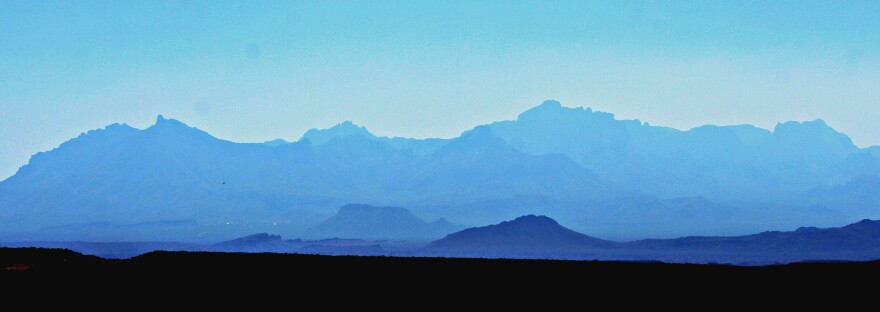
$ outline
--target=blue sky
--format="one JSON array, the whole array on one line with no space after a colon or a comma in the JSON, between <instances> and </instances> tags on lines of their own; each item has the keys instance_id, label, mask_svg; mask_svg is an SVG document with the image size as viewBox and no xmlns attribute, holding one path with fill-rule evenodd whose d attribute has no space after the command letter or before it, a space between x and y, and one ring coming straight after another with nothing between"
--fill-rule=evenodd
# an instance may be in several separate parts
<instances>
[{"instance_id":1,"label":"blue sky","mask_svg":"<svg viewBox=\"0 0 880 312\"><path fill-rule=\"evenodd\" d=\"M228 1L0 1L0 179L11 174L37 151L48 150L84 131L119 122L147 128L159 113L176 118L226 139L249 142L283 138L293 141L309 128L326 127L350 119L378 134L418 137L450 137L478 124L510 118L546 99L558 99L568 106L588 106L617 115L684 129L704 124L753 124L771 129L779 121L821 118L852 137L860 147L880 143L880 1L673 1L597 2L575 1Z\"/></svg>"}]
</instances>

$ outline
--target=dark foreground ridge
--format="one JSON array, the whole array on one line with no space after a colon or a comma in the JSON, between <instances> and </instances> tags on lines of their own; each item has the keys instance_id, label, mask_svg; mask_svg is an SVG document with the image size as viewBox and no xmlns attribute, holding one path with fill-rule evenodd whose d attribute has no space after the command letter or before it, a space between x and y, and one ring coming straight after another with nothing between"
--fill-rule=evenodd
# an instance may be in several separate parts
<instances>
[{"instance_id":1,"label":"dark foreground ridge","mask_svg":"<svg viewBox=\"0 0 880 312\"><path fill-rule=\"evenodd\" d=\"M307 300L329 304L378 305L399 305L407 300L461 306L467 302L489 303L493 306L556 302L583 303L585 299L594 304L606 302L622 306L655 307L659 304L679 306L698 305L698 298L751 306L758 300L765 302L808 303L803 298L815 298L837 303L837 299L871 291L855 281L871 281L880 279L880 262L801 263L758 267L637 262L544 260L358 256L330 256L266 253L173 252L159 251L124 260L110 260L60 249L0 248L0 284L8 298L71 296L101 301L105 298L131 298L132 302L175 299L202 304L226 304L231 300L241 300L250 305L269 302L275 304L284 298ZM197 295L200 290L212 294L209 300ZM620 302L621 294L634 300Z\"/></svg>"},{"instance_id":2,"label":"dark foreground ridge","mask_svg":"<svg viewBox=\"0 0 880 312\"><path fill-rule=\"evenodd\" d=\"M74 281L79 277L127 280L134 276L165 277L177 279L185 277L188 282L207 281L204 277L261 279L266 278L295 279L296 283L316 287L367 288L380 279L384 285L439 287L450 282L463 287L477 287L467 282L477 282L480 287L492 286L509 287L516 285L553 285L561 281L582 281L584 286L611 289L622 287L660 287L671 280L686 287L714 285L725 287L745 283L759 287L798 287L802 282L816 287L841 283L854 278L872 280L880 278L880 261L868 262L820 262L753 267L718 265L670 264L655 262L574 261L496 259L329 256L263 253L171 252L157 251L126 260L111 260L79 254L68 250L35 248L0 248L0 281L9 281L16 277L47 277Z\"/></svg>"}]
</instances>

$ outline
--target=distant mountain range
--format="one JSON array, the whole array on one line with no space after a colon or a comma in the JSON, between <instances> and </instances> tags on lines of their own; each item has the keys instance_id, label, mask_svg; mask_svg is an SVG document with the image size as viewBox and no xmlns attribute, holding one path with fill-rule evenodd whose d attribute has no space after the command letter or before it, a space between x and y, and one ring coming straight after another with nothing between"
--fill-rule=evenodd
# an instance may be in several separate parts
<instances>
[{"instance_id":1,"label":"distant mountain range","mask_svg":"<svg viewBox=\"0 0 880 312\"><path fill-rule=\"evenodd\" d=\"M501 258L581 259L627 260L706 263L711 262L749 264L783 263L816 260L861 261L880 259L880 221L865 220L839 228L801 228L791 232L765 232L751 235L727 237L690 237L662 240L656 239L619 243L595 238L567 229L548 217L531 215L493 225L463 230L431 243L424 248L425 255Z\"/></svg>"},{"instance_id":2,"label":"distant mountain range","mask_svg":"<svg viewBox=\"0 0 880 312\"><path fill-rule=\"evenodd\" d=\"M378 255L382 253L382 249L378 244L368 241L353 239L329 239L313 241L305 241L300 239L288 240L284 240L281 236L264 233L260 233L222 242L209 246L202 246L189 249L200 251L245 252L265 252L288 253L320 254L331 255Z\"/></svg>"},{"instance_id":3,"label":"distant mountain range","mask_svg":"<svg viewBox=\"0 0 880 312\"><path fill-rule=\"evenodd\" d=\"M322 145L328 143L334 139L352 136L356 136L385 143L399 150L406 150L419 155L426 155L434 152L451 140L447 139L430 138L426 139L417 139L397 137L378 137L369 132L365 127L356 125L350 121L345 121L334 126L328 129L310 129L303 135L299 141L308 141L314 145Z\"/></svg>"},{"instance_id":4,"label":"distant mountain range","mask_svg":"<svg viewBox=\"0 0 880 312\"><path fill-rule=\"evenodd\" d=\"M178 241L223 240L254 230L299 236L333 226L319 224L334 214L339 206L356 203L409 209L414 215L426 220L446 219L455 224L479 226L529 214L550 215L578 230L618 239L691 235L731 235L810 224L823 226L842 225L848 220L880 217L880 183L880 147L857 148L848 137L820 121L780 123L772 132L751 126L704 126L685 131L655 126L635 120L617 120L610 114L582 108L568 108L552 100L521 114L516 120L481 125L450 139L420 139L379 137L348 121L330 128L309 130L297 142L235 143L219 139L181 122L159 116L154 126L141 130L120 123L87 132L50 151L37 154L13 176L0 183L0 235L17 239L52 238L121 240L152 235ZM154 231L128 230L124 225L157 222ZM168 220L193 220L199 226L164 226ZM104 225L99 232L84 227L59 230L68 225ZM336 233L359 238L337 226Z\"/></svg>"},{"instance_id":5,"label":"distant mountain range","mask_svg":"<svg viewBox=\"0 0 880 312\"><path fill-rule=\"evenodd\" d=\"M774 231L742 236L697 236L672 239L653 239L624 242L609 241L585 235L567 228L547 216L528 215L493 225L465 229L429 243L409 243L400 241L348 239L324 239L318 240L284 239L280 236L264 233L250 235L214 244L202 244L162 242L136 242L104 243L72 241L0 243L0 247L35 247L68 248L82 253L114 258L128 258L156 250L179 251L212 251L261 253L266 252L334 255L455 257L638 261L658 261L678 263L725 263L743 265L759 265L808 261L866 261L880 259L880 221L864 220L841 227L831 228L802 227L794 231L784 232ZM348 207L343 210L361 210L366 209L389 210L385 208Z\"/></svg>"},{"instance_id":6,"label":"distant mountain range","mask_svg":"<svg viewBox=\"0 0 880 312\"><path fill-rule=\"evenodd\" d=\"M708 125L684 131L654 126L635 120L616 120L612 114L593 111L589 109L563 107L557 101L548 101L521 114L516 121L497 122L489 125L493 133L521 151L533 154L559 153L567 156L605 179L661 197L700 196L717 199L753 201L797 202L805 192L816 186L845 183L859 174L880 175L880 162L876 156L876 149L858 149L846 135L834 130L821 120L779 123L772 132L749 125L725 126Z\"/></svg>"}]
</instances>

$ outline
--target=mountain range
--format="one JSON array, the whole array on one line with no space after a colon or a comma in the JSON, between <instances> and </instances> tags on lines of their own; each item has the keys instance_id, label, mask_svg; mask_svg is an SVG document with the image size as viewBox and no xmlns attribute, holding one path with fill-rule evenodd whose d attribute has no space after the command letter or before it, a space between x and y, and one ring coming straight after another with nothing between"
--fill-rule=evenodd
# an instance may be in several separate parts
<instances>
[{"instance_id":1,"label":"mountain range","mask_svg":"<svg viewBox=\"0 0 880 312\"><path fill-rule=\"evenodd\" d=\"M864 220L844 226L828 228L802 227L792 231L772 231L740 236L697 236L669 239L650 239L622 242L610 241L589 236L572 230L545 216L527 215L496 224L465 229L428 243L415 243L381 240L341 239L337 238L316 240L284 239L280 236L264 233L253 234L213 244L161 242L88 242L66 241L0 243L0 247L34 247L71 249L81 253L111 258L128 258L154 251L212 251L216 252L285 253L335 255L482 258L512 258L629 261L659 261L673 263L721 263L741 265L760 265L810 261L866 261L880 259L880 221ZM367 214L374 214L373 210L390 210L382 207L348 207L343 210L359 210Z\"/></svg>"},{"instance_id":2,"label":"mountain range","mask_svg":"<svg viewBox=\"0 0 880 312\"><path fill-rule=\"evenodd\" d=\"M0 235L18 239L51 238L121 240L155 233L173 241L224 240L253 230L301 236L318 227L341 206L356 202L382 207L405 207L423 221L444 218L453 224L476 227L530 214L550 215L577 230L615 239L696 235L727 235L792 228L805 224L836 227L850 220L880 217L880 159L880 147L859 148L821 120L779 123L772 131L750 126L704 126L685 131L651 125L637 120L617 120L612 114L562 106L558 101L548 101L519 115L517 119L478 126L451 139L418 139L374 136L365 128L346 121L328 129L311 129L295 142L276 140L264 143L236 143L219 139L174 119L159 116L153 126L142 130L119 123L81 134L50 151L38 153L14 175L0 183ZM125 224L157 223L153 232L133 232ZM192 219L198 226L165 226L163 222ZM99 224L114 231L93 231L88 225ZM78 230L57 230L74 224Z\"/></svg>"},{"instance_id":3,"label":"mountain range","mask_svg":"<svg viewBox=\"0 0 880 312\"><path fill-rule=\"evenodd\" d=\"M846 183L859 174L878 175L880 171L876 148L860 149L845 135L834 130L821 120L779 123L772 132L749 125L723 126L706 125L685 131L655 126L635 120L616 120L612 114L592 111L591 109L562 107L558 101L548 101L523 113L514 121L503 121L490 124L493 133L521 151L533 154L561 153L605 179L661 197L701 196L716 199L754 201L799 202L805 192L816 186Z\"/></svg>"},{"instance_id":4,"label":"mountain range","mask_svg":"<svg viewBox=\"0 0 880 312\"><path fill-rule=\"evenodd\" d=\"M614 242L595 238L571 230L545 216L528 215L494 225L467 229L430 243L421 251L426 255L464 257L560 259L586 259L704 263L711 262L745 264L785 263L803 261L866 261L880 258L880 221L866 220L836 228L803 227L787 232L774 231L742 236L722 237L689 237L673 239L652 239L627 242Z\"/></svg>"}]
</instances>

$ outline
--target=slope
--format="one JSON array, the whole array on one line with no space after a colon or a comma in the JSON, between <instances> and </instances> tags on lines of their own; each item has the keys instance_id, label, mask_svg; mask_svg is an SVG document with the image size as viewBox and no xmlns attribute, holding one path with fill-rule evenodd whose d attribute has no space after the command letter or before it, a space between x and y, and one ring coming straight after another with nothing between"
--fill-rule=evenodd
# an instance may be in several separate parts
<instances>
[{"instance_id":1,"label":"slope","mask_svg":"<svg viewBox=\"0 0 880 312\"><path fill-rule=\"evenodd\" d=\"M451 224L442 219L429 223L418 218L407 209L396 207L378 207L367 205L352 205L342 206L335 215L315 226L308 232L309 236L317 238L347 238L370 239L434 239L461 229L460 227Z\"/></svg>"}]
</instances>

